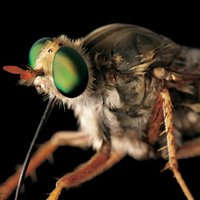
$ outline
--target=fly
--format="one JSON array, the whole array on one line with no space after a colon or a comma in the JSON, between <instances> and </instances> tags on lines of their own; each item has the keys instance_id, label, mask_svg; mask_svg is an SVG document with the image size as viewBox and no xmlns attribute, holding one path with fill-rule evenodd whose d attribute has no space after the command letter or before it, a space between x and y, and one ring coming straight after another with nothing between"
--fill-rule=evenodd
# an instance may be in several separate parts
<instances>
[{"instance_id":1,"label":"fly","mask_svg":"<svg viewBox=\"0 0 200 200\"><path fill-rule=\"evenodd\" d=\"M43 38L35 42L29 53L29 65L24 69L14 66L5 66L3 69L13 74L20 74L20 84L35 87L39 94L43 94L49 99L49 103L43 116L24 163L22 170L20 169L0 186L1 199L7 199L17 186L16 199L18 198L20 189L25 176L30 174L51 154L60 146L73 146L83 148L92 148L97 152L91 159L73 172L64 176L57 181L56 186L47 199L54 200L58 199L62 189L75 187L89 180L110 168L124 157L128 155L135 159L142 160L161 157L167 160L165 168L171 170L187 199L194 199L181 174L178 169L178 159L199 156L200 134L199 116L200 106L200 90L199 86L200 74L200 50L179 45L163 36L141 27L127 24L112 24L98 28L82 39L72 40L63 35L57 38ZM72 108L79 121L79 129L75 131L58 132L48 141L30 158L37 137L55 104L62 104Z\"/></svg>"}]
</instances>

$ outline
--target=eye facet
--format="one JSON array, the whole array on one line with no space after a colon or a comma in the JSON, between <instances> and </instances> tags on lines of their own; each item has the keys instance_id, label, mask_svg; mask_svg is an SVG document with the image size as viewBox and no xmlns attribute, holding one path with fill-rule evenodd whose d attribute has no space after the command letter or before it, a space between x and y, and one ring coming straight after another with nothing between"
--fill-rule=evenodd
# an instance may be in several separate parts
<instances>
[{"instance_id":1,"label":"eye facet","mask_svg":"<svg viewBox=\"0 0 200 200\"><path fill-rule=\"evenodd\" d=\"M79 96L85 89L87 85L88 81L88 71L87 66L82 56L74 49L68 46L63 46L56 52L53 63L53 74L54 82L56 87L60 93L67 97L73 98Z\"/></svg>"},{"instance_id":2,"label":"eye facet","mask_svg":"<svg viewBox=\"0 0 200 200\"><path fill-rule=\"evenodd\" d=\"M35 63L37 59L42 48L46 42L47 40L51 40L53 39L49 37L45 37L43 38L42 38L36 41L32 46L29 52L29 62L32 68L34 69L35 67Z\"/></svg>"}]
</instances>

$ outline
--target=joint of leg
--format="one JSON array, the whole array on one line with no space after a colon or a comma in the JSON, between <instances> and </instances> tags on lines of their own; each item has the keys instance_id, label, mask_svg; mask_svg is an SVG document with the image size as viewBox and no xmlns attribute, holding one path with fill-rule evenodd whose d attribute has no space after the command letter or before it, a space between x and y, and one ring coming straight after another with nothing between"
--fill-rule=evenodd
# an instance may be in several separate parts
<instances>
[{"instance_id":1,"label":"joint of leg","mask_svg":"<svg viewBox=\"0 0 200 200\"><path fill-rule=\"evenodd\" d=\"M178 169L178 164L176 158L177 157L171 157L169 161L170 165L170 168L173 169Z\"/></svg>"},{"instance_id":2,"label":"joint of leg","mask_svg":"<svg viewBox=\"0 0 200 200\"><path fill-rule=\"evenodd\" d=\"M64 188L65 186L61 180L59 179L56 183L56 187L59 188Z\"/></svg>"},{"instance_id":3,"label":"joint of leg","mask_svg":"<svg viewBox=\"0 0 200 200\"><path fill-rule=\"evenodd\" d=\"M52 139L50 139L52 144L60 146L64 145L66 144L66 140L65 143L65 144L63 142L63 135L67 133L64 133L61 131L57 132L50 138Z\"/></svg>"}]
</instances>

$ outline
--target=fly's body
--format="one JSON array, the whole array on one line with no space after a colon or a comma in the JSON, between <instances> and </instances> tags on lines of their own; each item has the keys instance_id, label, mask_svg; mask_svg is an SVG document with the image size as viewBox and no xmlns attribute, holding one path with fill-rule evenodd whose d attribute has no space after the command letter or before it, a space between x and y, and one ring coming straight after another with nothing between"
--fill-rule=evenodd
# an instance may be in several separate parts
<instances>
[{"instance_id":1,"label":"fly's body","mask_svg":"<svg viewBox=\"0 0 200 200\"><path fill-rule=\"evenodd\" d=\"M91 147L97 152L90 161L74 172L65 176L58 181L55 190L50 194L49 199L57 199L62 188L74 187L90 179L108 169L122 158L127 155L139 160L153 158L162 157L169 160L165 168L170 168L188 199L194 199L177 169L177 159L200 155L198 151L200 128L199 122L200 103L199 87L200 69L200 50L181 46L176 44L169 39L146 29L137 26L124 24L112 24L97 29L84 38L73 41L63 35L57 38L44 38L36 42L31 49L29 55L31 67L26 71L14 66L6 66L4 70L21 75L21 84L35 86L38 92L46 95L54 102L65 105L73 109L78 120L79 128L77 133L68 132L66 133L60 132L54 135L50 141L45 144L41 151L37 153L30 163L31 167L35 162L37 166L43 161L38 161L37 156L43 155L45 160L46 155L52 153L60 145L67 145L81 147ZM1 189L5 194L12 191L2 185ZM198 147L191 150L194 143ZM191 152L187 149L189 144Z\"/></svg>"}]
</instances>

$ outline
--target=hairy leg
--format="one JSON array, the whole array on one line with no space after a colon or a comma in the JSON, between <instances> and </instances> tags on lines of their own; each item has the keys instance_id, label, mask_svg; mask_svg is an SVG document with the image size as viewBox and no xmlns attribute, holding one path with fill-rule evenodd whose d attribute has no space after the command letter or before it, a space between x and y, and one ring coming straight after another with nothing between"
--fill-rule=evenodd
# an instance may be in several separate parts
<instances>
[{"instance_id":1,"label":"hairy leg","mask_svg":"<svg viewBox=\"0 0 200 200\"><path fill-rule=\"evenodd\" d=\"M79 185L84 182L85 182L102 173L106 170L113 166L116 163L120 161L123 157L114 151L108 152L110 153L97 152L89 161L82 165L77 169L75 171L68 174L58 180L56 184L56 188L53 190L48 199L49 200L57 200L63 188L67 188L67 189L78 186Z\"/></svg>"},{"instance_id":2,"label":"hairy leg","mask_svg":"<svg viewBox=\"0 0 200 200\"><path fill-rule=\"evenodd\" d=\"M66 145L79 147L82 148L88 147L89 143L88 145L89 138L87 134L81 132L69 131L71 132L64 131L62 132L58 132L53 135L51 139L42 145L41 146L32 157L30 162L26 173L26 177L33 173L47 158L50 155L60 146ZM18 183L19 178L21 171L21 167L19 167L15 174L14 174L8 178L5 182L0 185L0 199L3 200L8 198L16 188Z\"/></svg>"},{"instance_id":3,"label":"hairy leg","mask_svg":"<svg viewBox=\"0 0 200 200\"><path fill-rule=\"evenodd\" d=\"M189 200L193 200L194 199L180 173L178 170L178 166L176 152L175 145L174 132L173 128L172 109L171 99L169 93L170 92L166 89L162 89L161 93L163 100L163 111L165 124L165 128L167 135L167 145L169 156L169 161L166 166L165 169L169 169L168 168L173 172L174 176L179 184L182 190L186 196Z\"/></svg>"}]
</instances>

